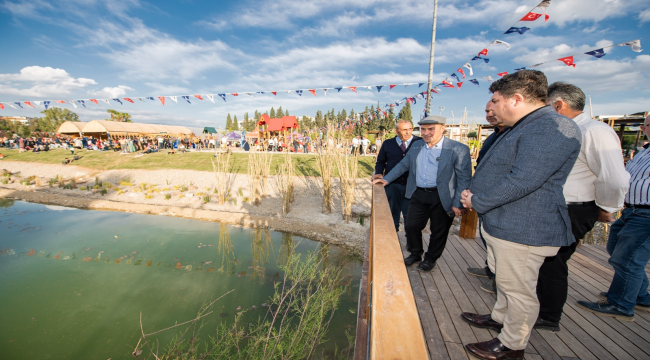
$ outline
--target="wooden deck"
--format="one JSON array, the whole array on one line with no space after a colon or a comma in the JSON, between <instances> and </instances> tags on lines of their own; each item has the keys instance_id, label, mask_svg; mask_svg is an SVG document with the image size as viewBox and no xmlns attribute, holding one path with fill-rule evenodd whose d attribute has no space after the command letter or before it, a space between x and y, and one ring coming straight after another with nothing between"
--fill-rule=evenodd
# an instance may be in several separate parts
<instances>
[{"instance_id":1,"label":"wooden deck","mask_svg":"<svg viewBox=\"0 0 650 360\"><path fill-rule=\"evenodd\" d=\"M560 332L533 330L526 352L526 360L545 359L650 359L650 313L637 311L634 322L626 322L607 317L601 317L577 307L576 300L597 301L599 291L607 291L613 275L613 270L607 262L608 256L604 247L593 245L581 245L570 260L569 297L564 309ZM476 359L465 351L464 344L489 340L498 334L492 330L473 328L460 318L460 312L490 313L496 297L480 289L481 282L488 279L469 275L465 268L483 266L486 254L480 238L466 239L451 234L445 250L432 272L419 272L414 265L407 269L431 359ZM400 233L399 238L406 257L404 233ZM650 275L650 266L646 266L646 272Z\"/></svg>"}]
</instances>

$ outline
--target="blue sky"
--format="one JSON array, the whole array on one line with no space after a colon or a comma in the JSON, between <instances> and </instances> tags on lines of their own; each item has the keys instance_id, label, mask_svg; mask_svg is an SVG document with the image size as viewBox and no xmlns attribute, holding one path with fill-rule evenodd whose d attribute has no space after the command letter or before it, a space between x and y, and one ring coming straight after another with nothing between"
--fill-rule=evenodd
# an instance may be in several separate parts
<instances>
[{"instance_id":1,"label":"blue sky","mask_svg":"<svg viewBox=\"0 0 650 360\"><path fill-rule=\"evenodd\" d=\"M58 0L6 0L0 2L0 47L3 51L0 69L0 102L233 93L240 93L239 97L227 96L227 103L220 99L175 103L168 98L165 106L153 101L96 106L86 101L86 108L61 105L77 112L83 121L107 118L107 107L131 113L134 121L199 127L224 125L227 112L242 119L244 112L264 111L281 106L292 114L314 116L317 110L362 110L367 106L394 102L425 90L425 86L383 88L380 93L359 88L356 93L344 88L340 93L317 90L316 98L305 90L302 96L284 93L246 96L242 92L274 91L426 82L428 73L433 1L332 0L222 1ZM650 3L646 0L552 0L548 11L550 21L516 22L542 0L524 1L498 0L468 1L439 0L434 83L438 83L468 61L497 37L513 46L508 51L504 45L489 46L489 64L472 60L474 76L465 78L462 90L446 88L432 99L433 109L444 107L443 115L450 117L453 110L457 122L466 106L470 116L483 121L483 107L489 98L488 83L481 77L519 68L602 47L650 36ZM601 60L585 55L575 56L576 69L556 60L536 68L545 72L550 81L568 81L581 87L592 99L595 115L624 114L650 110L650 38L641 40L642 53L633 52L629 47L609 47ZM12 109L6 106L1 115L39 116L40 109ZM512 25L532 28L524 34L501 34ZM422 112L424 101L419 99L412 112L418 117ZM467 81L472 77L480 80L478 87Z\"/></svg>"}]
</instances>

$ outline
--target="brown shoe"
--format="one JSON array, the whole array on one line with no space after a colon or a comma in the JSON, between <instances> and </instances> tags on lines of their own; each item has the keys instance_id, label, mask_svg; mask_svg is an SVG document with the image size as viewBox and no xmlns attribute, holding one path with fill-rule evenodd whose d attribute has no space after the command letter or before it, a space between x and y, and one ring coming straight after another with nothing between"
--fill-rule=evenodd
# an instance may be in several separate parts
<instances>
[{"instance_id":1,"label":"brown shoe","mask_svg":"<svg viewBox=\"0 0 650 360\"><path fill-rule=\"evenodd\" d=\"M501 360L505 359L512 360L520 360L524 359L524 350L503 350L506 348L497 337L495 339L484 342L469 344L465 346L468 351L478 358L490 360Z\"/></svg>"},{"instance_id":2,"label":"brown shoe","mask_svg":"<svg viewBox=\"0 0 650 360\"><path fill-rule=\"evenodd\" d=\"M467 322L474 327L492 329L496 331L501 331L503 325L493 320L492 319L490 314L484 315L475 314L471 313L464 312L460 315L462 319Z\"/></svg>"}]
</instances>

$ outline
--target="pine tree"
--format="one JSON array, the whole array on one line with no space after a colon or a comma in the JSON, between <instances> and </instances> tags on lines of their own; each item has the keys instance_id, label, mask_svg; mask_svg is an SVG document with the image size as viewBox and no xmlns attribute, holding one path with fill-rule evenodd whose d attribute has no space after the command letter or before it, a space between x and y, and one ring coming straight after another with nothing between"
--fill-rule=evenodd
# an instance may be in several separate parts
<instances>
[{"instance_id":1,"label":"pine tree","mask_svg":"<svg viewBox=\"0 0 650 360\"><path fill-rule=\"evenodd\" d=\"M244 115L243 126L243 130L247 131L251 131L250 128L248 113L249 112L245 112Z\"/></svg>"},{"instance_id":2,"label":"pine tree","mask_svg":"<svg viewBox=\"0 0 650 360\"><path fill-rule=\"evenodd\" d=\"M407 120L412 123L413 123L413 121L411 111L410 102L406 100L406 103L399 112L398 117L401 121L401 119Z\"/></svg>"},{"instance_id":3,"label":"pine tree","mask_svg":"<svg viewBox=\"0 0 650 360\"><path fill-rule=\"evenodd\" d=\"M239 126L236 114L233 119L232 130L239 130Z\"/></svg>"},{"instance_id":4,"label":"pine tree","mask_svg":"<svg viewBox=\"0 0 650 360\"><path fill-rule=\"evenodd\" d=\"M285 110L284 113L285 116L290 116L289 113L289 111L287 110Z\"/></svg>"},{"instance_id":5,"label":"pine tree","mask_svg":"<svg viewBox=\"0 0 650 360\"><path fill-rule=\"evenodd\" d=\"M276 118L283 118L281 117L285 116L281 106L280 106L276 112Z\"/></svg>"},{"instance_id":6,"label":"pine tree","mask_svg":"<svg viewBox=\"0 0 650 360\"><path fill-rule=\"evenodd\" d=\"M269 113L270 118L276 118L276 113L273 107L272 107L270 111L270 115Z\"/></svg>"},{"instance_id":7,"label":"pine tree","mask_svg":"<svg viewBox=\"0 0 650 360\"><path fill-rule=\"evenodd\" d=\"M225 129L229 131L232 127L232 121L231 116L228 112L226 122Z\"/></svg>"},{"instance_id":8,"label":"pine tree","mask_svg":"<svg viewBox=\"0 0 650 360\"><path fill-rule=\"evenodd\" d=\"M315 117L315 124L318 128L326 126L326 122L325 122L321 111L319 110L318 110Z\"/></svg>"}]
</instances>

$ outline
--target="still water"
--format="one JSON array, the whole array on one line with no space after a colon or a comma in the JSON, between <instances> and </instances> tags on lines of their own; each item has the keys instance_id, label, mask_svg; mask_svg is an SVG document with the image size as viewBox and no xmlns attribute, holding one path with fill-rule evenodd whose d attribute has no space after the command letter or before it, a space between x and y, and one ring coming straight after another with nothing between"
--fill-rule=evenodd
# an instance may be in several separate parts
<instances>
[{"instance_id":1,"label":"still water","mask_svg":"<svg viewBox=\"0 0 650 360\"><path fill-rule=\"evenodd\" d=\"M194 318L203 302L213 300L230 290L236 290L215 304L214 313L206 318L206 329L215 329L220 322L233 323L237 307L250 310L244 314L243 322L254 321L269 309L261 305L267 303L274 290L274 282L283 277L279 266L293 248L304 256L317 248L319 243L292 235L262 229L245 229L223 224L160 216L86 210L0 200L0 359L129 359L140 335L139 317L142 312L144 333L151 333ZM345 267L347 289L331 324L328 340L319 350L331 355L336 344L340 350L349 347L344 332L346 328L354 332L361 264L343 248L330 247L329 261ZM183 327L157 334L162 348Z\"/></svg>"}]
</instances>

